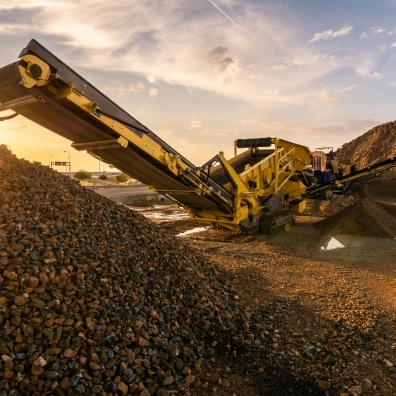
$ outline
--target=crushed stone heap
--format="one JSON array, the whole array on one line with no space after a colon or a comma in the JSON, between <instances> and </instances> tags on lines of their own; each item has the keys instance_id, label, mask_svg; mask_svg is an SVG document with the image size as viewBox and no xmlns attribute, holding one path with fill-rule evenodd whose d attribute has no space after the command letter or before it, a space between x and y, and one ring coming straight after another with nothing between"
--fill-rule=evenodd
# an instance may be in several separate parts
<instances>
[{"instance_id":1,"label":"crushed stone heap","mask_svg":"<svg viewBox=\"0 0 396 396\"><path fill-rule=\"evenodd\" d=\"M201 385L200 368L202 361L213 356L215 345L223 345L246 325L243 313L237 304L225 277L190 248L169 237L156 225L138 213L82 187L75 181L39 164L18 159L4 147L0 147L0 369L3 374L0 384L0 395L73 395L77 394L126 395L168 395L170 389L188 395L188 389Z\"/></svg>"},{"instance_id":2,"label":"crushed stone heap","mask_svg":"<svg viewBox=\"0 0 396 396\"><path fill-rule=\"evenodd\" d=\"M396 156L396 121L393 121L376 126L367 132L355 139L343 145L337 150L336 155L337 160L341 163L345 163L356 164L360 169L373 163L385 160ZM396 169L394 168L386 172L385 178L396 178Z\"/></svg>"},{"instance_id":3,"label":"crushed stone heap","mask_svg":"<svg viewBox=\"0 0 396 396\"><path fill-rule=\"evenodd\" d=\"M375 237L392 238L396 238L396 220L394 207L390 205L378 203L368 198L363 198L335 214L315 223L315 227L321 232L329 235L344 234Z\"/></svg>"}]
</instances>

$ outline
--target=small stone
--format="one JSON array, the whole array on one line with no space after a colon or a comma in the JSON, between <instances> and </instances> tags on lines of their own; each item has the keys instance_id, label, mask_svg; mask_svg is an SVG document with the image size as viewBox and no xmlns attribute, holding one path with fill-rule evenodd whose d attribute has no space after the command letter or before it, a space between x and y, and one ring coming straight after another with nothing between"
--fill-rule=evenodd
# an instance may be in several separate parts
<instances>
[{"instance_id":1,"label":"small stone","mask_svg":"<svg viewBox=\"0 0 396 396\"><path fill-rule=\"evenodd\" d=\"M100 370L102 368L100 364L96 362L92 361L89 364L90 368L94 370Z\"/></svg>"},{"instance_id":2,"label":"small stone","mask_svg":"<svg viewBox=\"0 0 396 396\"><path fill-rule=\"evenodd\" d=\"M210 381L213 383L217 383L220 377L219 374L215 373L212 373L210 376Z\"/></svg>"},{"instance_id":3,"label":"small stone","mask_svg":"<svg viewBox=\"0 0 396 396\"><path fill-rule=\"evenodd\" d=\"M191 375L191 369L187 366L186 365L183 369L182 374L185 376Z\"/></svg>"},{"instance_id":4,"label":"small stone","mask_svg":"<svg viewBox=\"0 0 396 396\"><path fill-rule=\"evenodd\" d=\"M150 342L146 339L144 337L140 337L139 340L139 345L142 347L148 347L150 346Z\"/></svg>"},{"instance_id":5,"label":"small stone","mask_svg":"<svg viewBox=\"0 0 396 396\"><path fill-rule=\"evenodd\" d=\"M102 392L103 388L103 386L101 385L96 385L92 388L92 392L94 393L98 393Z\"/></svg>"},{"instance_id":6,"label":"small stone","mask_svg":"<svg viewBox=\"0 0 396 396\"><path fill-rule=\"evenodd\" d=\"M167 385L171 385L174 381L174 377L172 375L170 376L169 376L163 380L162 385L167 386Z\"/></svg>"},{"instance_id":7,"label":"small stone","mask_svg":"<svg viewBox=\"0 0 396 396\"><path fill-rule=\"evenodd\" d=\"M33 289L35 289L39 284L39 279L35 277L31 276L30 279L29 287Z\"/></svg>"},{"instance_id":8,"label":"small stone","mask_svg":"<svg viewBox=\"0 0 396 396\"><path fill-rule=\"evenodd\" d=\"M128 393L128 387L125 383L121 382L119 382L117 388L121 393L123 395L127 395Z\"/></svg>"},{"instance_id":9,"label":"small stone","mask_svg":"<svg viewBox=\"0 0 396 396\"><path fill-rule=\"evenodd\" d=\"M257 372L259 373L263 373L264 372L264 368L260 367Z\"/></svg>"},{"instance_id":10,"label":"small stone","mask_svg":"<svg viewBox=\"0 0 396 396\"><path fill-rule=\"evenodd\" d=\"M371 389L372 387L372 383L369 379L365 378L362 381L362 387L367 389Z\"/></svg>"},{"instance_id":11,"label":"small stone","mask_svg":"<svg viewBox=\"0 0 396 396\"><path fill-rule=\"evenodd\" d=\"M358 384L357 386L353 386L349 388L348 389L349 395L352 396L361 396L363 394L361 385L360 387Z\"/></svg>"},{"instance_id":12,"label":"small stone","mask_svg":"<svg viewBox=\"0 0 396 396\"><path fill-rule=\"evenodd\" d=\"M70 378L66 377L62 379L60 383L61 388L65 390L69 388L69 379Z\"/></svg>"},{"instance_id":13,"label":"small stone","mask_svg":"<svg viewBox=\"0 0 396 396\"><path fill-rule=\"evenodd\" d=\"M87 360L87 358L83 356L79 357L79 362L81 366L84 366Z\"/></svg>"},{"instance_id":14,"label":"small stone","mask_svg":"<svg viewBox=\"0 0 396 396\"><path fill-rule=\"evenodd\" d=\"M331 382L329 381L316 380L318 381L316 383L319 388L324 389L329 389L331 386Z\"/></svg>"},{"instance_id":15,"label":"small stone","mask_svg":"<svg viewBox=\"0 0 396 396\"><path fill-rule=\"evenodd\" d=\"M389 368L394 366L394 363L389 360L384 359L386 360L384 360L386 366Z\"/></svg>"},{"instance_id":16,"label":"small stone","mask_svg":"<svg viewBox=\"0 0 396 396\"><path fill-rule=\"evenodd\" d=\"M38 365L33 365L31 369L31 374L39 376L40 375L44 372L44 368Z\"/></svg>"},{"instance_id":17,"label":"small stone","mask_svg":"<svg viewBox=\"0 0 396 396\"><path fill-rule=\"evenodd\" d=\"M8 379L13 378L15 373L14 372L9 370L5 370L3 374L3 378Z\"/></svg>"},{"instance_id":18,"label":"small stone","mask_svg":"<svg viewBox=\"0 0 396 396\"><path fill-rule=\"evenodd\" d=\"M20 296L16 296L14 300L14 304L19 307L22 306L24 306L26 303L26 298L22 295L18 295Z\"/></svg>"},{"instance_id":19,"label":"small stone","mask_svg":"<svg viewBox=\"0 0 396 396\"><path fill-rule=\"evenodd\" d=\"M188 384L192 384L195 380L195 376L193 375L188 375L185 379L185 383Z\"/></svg>"},{"instance_id":20,"label":"small stone","mask_svg":"<svg viewBox=\"0 0 396 396\"><path fill-rule=\"evenodd\" d=\"M47 363L47 361L41 356L39 356L33 363L34 366L40 366L42 367L46 365Z\"/></svg>"},{"instance_id":21,"label":"small stone","mask_svg":"<svg viewBox=\"0 0 396 396\"><path fill-rule=\"evenodd\" d=\"M64 356L68 358L74 358L72 357L76 356L77 352L73 350L69 349L68 349L64 352Z\"/></svg>"},{"instance_id":22,"label":"small stone","mask_svg":"<svg viewBox=\"0 0 396 396\"><path fill-rule=\"evenodd\" d=\"M179 350L176 345L172 344L170 345L169 345L168 349L168 353L171 358L175 359L179 354Z\"/></svg>"}]
</instances>

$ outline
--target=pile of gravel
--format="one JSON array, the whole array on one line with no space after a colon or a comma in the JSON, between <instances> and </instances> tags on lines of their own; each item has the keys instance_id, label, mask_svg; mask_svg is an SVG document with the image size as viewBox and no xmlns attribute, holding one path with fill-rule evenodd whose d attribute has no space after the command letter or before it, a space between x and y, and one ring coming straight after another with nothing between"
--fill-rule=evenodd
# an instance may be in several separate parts
<instances>
[{"instance_id":1,"label":"pile of gravel","mask_svg":"<svg viewBox=\"0 0 396 396\"><path fill-rule=\"evenodd\" d=\"M363 198L335 214L315 223L315 225L321 233L329 235L343 234L363 236L389 238L396 238L396 218L394 214L394 209L391 205L381 204L374 201L368 198Z\"/></svg>"},{"instance_id":2,"label":"pile of gravel","mask_svg":"<svg viewBox=\"0 0 396 396\"><path fill-rule=\"evenodd\" d=\"M189 390L202 386L201 364L213 356L216 348L232 348L228 343L231 338L237 339L249 326L234 298L234 294L225 276L193 250L162 232L158 226L138 213L82 187L75 181L39 164L18 159L4 147L0 145L0 369L3 374L0 384L0 395L78 394L125 395L129 394L152 395L188 394Z\"/></svg>"},{"instance_id":3,"label":"pile of gravel","mask_svg":"<svg viewBox=\"0 0 396 396\"><path fill-rule=\"evenodd\" d=\"M396 121L385 123L375 127L353 140L343 145L336 152L336 157L339 162L347 164L356 164L360 169L373 163L385 160L396 156ZM395 167L386 171L381 178L388 180L396 180L396 169Z\"/></svg>"}]
</instances>

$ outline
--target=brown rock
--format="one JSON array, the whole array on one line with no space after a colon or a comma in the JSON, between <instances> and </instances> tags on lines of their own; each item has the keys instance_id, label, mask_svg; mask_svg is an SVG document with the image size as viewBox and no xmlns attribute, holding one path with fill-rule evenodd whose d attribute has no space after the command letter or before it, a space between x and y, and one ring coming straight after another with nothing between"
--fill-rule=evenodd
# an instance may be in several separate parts
<instances>
[{"instance_id":1,"label":"brown rock","mask_svg":"<svg viewBox=\"0 0 396 396\"><path fill-rule=\"evenodd\" d=\"M210 381L213 383L217 383L220 378L219 374L215 373L212 373L210 376Z\"/></svg>"},{"instance_id":2,"label":"brown rock","mask_svg":"<svg viewBox=\"0 0 396 396\"><path fill-rule=\"evenodd\" d=\"M173 376L172 375L167 377L163 380L162 385L167 386L167 385L171 385L174 381L175 380Z\"/></svg>"},{"instance_id":3,"label":"brown rock","mask_svg":"<svg viewBox=\"0 0 396 396\"><path fill-rule=\"evenodd\" d=\"M3 374L3 378L6 379L8 379L13 378L15 373L14 372L9 370L5 370Z\"/></svg>"},{"instance_id":4,"label":"brown rock","mask_svg":"<svg viewBox=\"0 0 396 396\"><path fill-rule=\"evenodd\" d=\"M40 375L44 372L44 368L38 365L32 365L31 372L31 374L39 376Z\"/></svg>"},{"instance_id":5,"label":"brown rock","mask_svg":"<svg viewBox=\"0 0 396 396\"><path fill-rule=\"evenodd\" d=\"M73 350L69 349L68 349L64 352L64 356L68 358L74 358L72 357L76 356L77 352Z\"/></svg>"},{"instance_id":6,"label":"brown rock","mask_svg":"<svg viewBox=\"0 0 396 396\"><path fill-rule=\"evenodd\" d=\"M317 386L322 389L329 389L331 387L331 383L330 381L326 381L318 380L317 382Z\"/></svg>"},{"instance_id":7,"label":"brown rock","mask_svg":"<svg viewBox=\"0 0 396 396\"><path fill-rule=\"evenodd\" d=\"M359 396L363 395L362 387L358 385L357 386L353 386L349 388L348 389L349 395L352 396Z\"/></svg>"},{"instance_id":8,"label":"brown rock","mask_svg":"<svg viewBox=\"0 0 396 396\"><path fill-rule=\"evenodd\" d=\"M150 342L146 339L144 337L140 337L139 340L139 345L142 347L148 347L150 346Z\"/></svg>"},{"instance_id":9,"label":"brown rock","mask_svg":"<svg viewBox=\"0 0 396 396\"><path fill-rule=\"evenodd\" d=\"M121 382L119 382L117 387L119 391L120 391L122 395L127 395L128 393L128 387L125 383Z\"/></svg>"},{"instance_id":10,"label":"brown rock","mask_svg":"<svg viewBox=\"0 0 396 396\"><path fill-rule=\"evenodd\" d=\"M89 364L90 367L94 370L98 370L102 368L100 364L96 362L91 361Z\"/></svg>"},{"instance_id":11,"label":"brown rock","mask_svg":"<svg viewBox=\"0 0 396 396\"><path fill-rule=\"evenodd\" d=\"M39 356L33 363L34 366L39 366L43 367L43 366L47 365L47 361L41 356Z\"/></svg>"},{"instance_id":12,"label":"brown rock","mask_svg":"<svg viewBox=\"0 0 396 396\"><path fill-rule=\"evenodd\" d=\"M16 296L14 300L14 304L19 307L22 306L24 306L26 303L26 298L22 295L18 295L20 296Z\"/></svg>"},{"instance_id":13,"label":"brown rock","mask_svg":"<svg viewBox=\"0 0 396 396\"><path fill-rule=\"evenodd\" d=\"M362 380L362 387L368 389L372 389L373 384L372 383L369 379L366 378Z\"/></svg>"},{"instance_id":14,"label":"brown rock","mask_svg":"<svg viewBox=\"0 0 396 396\"><path fill-rule=\"evenodd\" d=\"M62 379L60 383L61 388L65 390L69 388L69 379L70 378L66 377Z\"/></svg>"},{"instance_id":15,"label":"brown rock","mask_svg":"<svg viewBox=\"0 0 396 396\"><path fill-rule=\"evenodd\" d=\"M38 287L39 283L39 279L35 277L31 276L30 278L29 287L33 289L36 289L34 288Z\"/></svg>"},{"instance_id":16,"label":"brown rock","mask_svg":"<svg viewBox=\"0 0 396 396\"><path fill-rule=\"evenodd\" d=\"M88 329L92 331L95 330L95 324L96 324L94 320L91 318L86 318L86 325Z\"/></svg>"},{"instance_id":17,"label":"brown rock","mask_svg":"<svg viewBox=\"0 0 396 396\"><path fill-rule=\"evenodd\" d=\"M195 380L195 376L193 375L188 375L185 379L185 383L188 384L192 384Z\"/></svg>"}]
</instances>

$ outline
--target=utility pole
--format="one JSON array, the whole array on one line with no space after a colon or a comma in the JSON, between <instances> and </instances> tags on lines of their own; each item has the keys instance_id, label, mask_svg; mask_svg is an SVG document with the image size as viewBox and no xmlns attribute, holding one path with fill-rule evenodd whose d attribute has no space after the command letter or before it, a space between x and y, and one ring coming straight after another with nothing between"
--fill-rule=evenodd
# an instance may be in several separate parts
<instances>
[{"instance_id":1,"label":"utility pole","mask_svg":"<svg viewBox=\"0 0 396 396\"><path fill-rule=\"evenodd\" d=\"M66 159L67 161L67 158L69 159L69 176L71 176L71 162L70 153L67 151L65 151L63 152L68 154L68 156ZM67 170L67 165L66 167L66 172Z\"/></svg>"}]
</instances>

